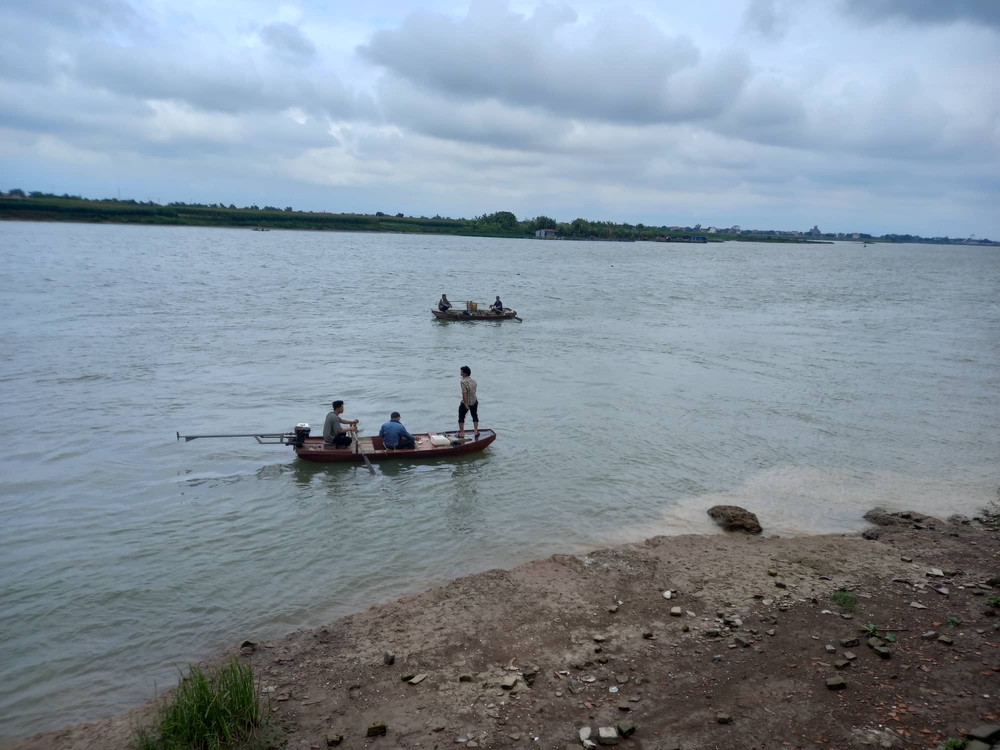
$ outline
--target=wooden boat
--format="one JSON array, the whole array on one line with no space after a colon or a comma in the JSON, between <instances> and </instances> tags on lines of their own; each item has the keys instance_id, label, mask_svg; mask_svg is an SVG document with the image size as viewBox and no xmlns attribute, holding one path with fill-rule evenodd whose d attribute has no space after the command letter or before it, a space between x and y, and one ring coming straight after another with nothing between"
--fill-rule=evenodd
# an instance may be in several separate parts
<instances>
[{"instance_id":1,"label":"wooden boat","mask_svg":"<svg viewBox=\"0 0 1000 750\"><path fill-rule=\"evenodd\" d=\"M304 460L320 462L362 463L364 459L358 449L358 445L370 461L377 462L391 460L417 460L457 456L482 451L496 439L496 433L488 429L480 429L478 439L475 439L472 432L467 431L465 441L458 441L457 431L434 433L450 439L453 444L444 446L432 445L429 433L415 433L416 447L411 449L386 449L378 436L370 437L362 437L354 444L346 448L334 448L324 444L322 437L307 438L301 447L296 446L295 451L298 457Z\"/></svg>"},{"instance_id":2,"label":"wooden boat","mask_svg":"<svg viewBox=\"0 0 1000 750\"><path fill-rule=\"evenodd\" d=\"M292 432L213 435L194 435L182 436L177 432L177 439L187 442L201 438L223 438L252 437L262 444L279 444L291 446L300 459L316 462L349 463L377 462L391 460L420 460L458 456L482 451L496 439L496 433L489 429L480 429L478 439L468 430L464 440L459 440L457 430L438 433L415 433L416 447L411 449L385 449L381 437L361 437L350 446L343 448L336 448L325 444L322 437L310 437L309 425L299 424ZM444 436L448 442L444 445L436 445L432 443L431 437Z\"/></svg>"},{"instance_id":3,"label":"wooden boat","mask_svg":"<svg viewBox=\"0 0 1000 750\"><path fill-rule=\"evenodd\" d=\"M466 310L458 310L452 309L445 312L435 308L431 310L435 318L440 320L455 321L479 321L502 320L515 318L519 319L516 311L505 307L500 315L489 310L478 310L474 311Z\"/></svg>"}]
</instances>

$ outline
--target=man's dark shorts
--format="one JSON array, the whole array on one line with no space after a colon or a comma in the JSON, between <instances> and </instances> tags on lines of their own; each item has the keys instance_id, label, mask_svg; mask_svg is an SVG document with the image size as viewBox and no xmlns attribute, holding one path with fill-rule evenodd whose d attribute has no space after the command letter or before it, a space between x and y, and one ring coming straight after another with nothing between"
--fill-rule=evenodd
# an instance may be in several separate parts
<instances>
[{"instance_id":1,"label":"man's dark shorts","mask_svg":"<svg viewBox=\"0 0 1000 750\"><path fill-rule=\"evenodd\" d=\"M459 423L465 423L466 413L471 413L473 422L478 422L478 401L467 408L464 403L460 403L459 410Z\"/></svg>"}]
</instances>

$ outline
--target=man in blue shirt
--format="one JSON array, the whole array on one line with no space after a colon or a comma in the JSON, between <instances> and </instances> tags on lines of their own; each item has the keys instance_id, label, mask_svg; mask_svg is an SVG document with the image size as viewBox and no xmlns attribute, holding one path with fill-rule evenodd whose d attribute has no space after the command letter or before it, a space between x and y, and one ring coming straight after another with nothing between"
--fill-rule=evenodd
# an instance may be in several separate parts
<instances>
[{"instance_id":1,"label":"man in blue shirt","mask_svg":"<svg viewBox=\"0 0 1000 750\"><path fill-rule=\"evenodd\" d=\"M383 441L385 448L389 449L406 448L415 448L415 439L400 422L400 414L397 412L393 412L390 417L390 421L383 424L380 429L379 434Z\"/></svg>"}]
</instances>

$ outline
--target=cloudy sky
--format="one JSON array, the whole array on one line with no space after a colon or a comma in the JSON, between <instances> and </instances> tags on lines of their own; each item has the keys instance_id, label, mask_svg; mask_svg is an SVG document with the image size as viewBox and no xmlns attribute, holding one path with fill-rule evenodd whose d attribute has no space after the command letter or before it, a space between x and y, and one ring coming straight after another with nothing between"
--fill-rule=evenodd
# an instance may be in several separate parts
<instances>
[{"instance_id":1,"label":"cloudy sky","mask_svg":"<svg viewBox=\"0 0 1000 750\"><path fill-rule=\"evenodd\" d=\"M268 204L318 210L466 216L506 209L518 215L677 224L863 231L1000 237L1000 0L649 0L540 2L513 0L277 0L0 0L0 188L185 201Z\"/></svg>"}]
</instances>

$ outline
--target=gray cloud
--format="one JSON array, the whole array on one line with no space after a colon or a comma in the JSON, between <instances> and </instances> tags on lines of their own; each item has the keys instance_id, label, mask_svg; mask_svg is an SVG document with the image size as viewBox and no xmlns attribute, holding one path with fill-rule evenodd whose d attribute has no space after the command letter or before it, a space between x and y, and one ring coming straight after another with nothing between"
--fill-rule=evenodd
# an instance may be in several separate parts
<instances>
[{"instance_id":1,"label":"gray cloud","mask_svg":"<svg viewBox=\"0 0 1000 750\"><path fill-rule=\"evenodd\" d=\"M982 24L994 27L1000 27L1000 3L996 0L844 0L845 7L853 14L866 20L879 21L892 19L931 24L964 21L974 24Z\"/></svg>"},{"instance_id":2,"label":"gray cloud","mask_svg":"<svg viewBox=\"0 0 1000 750\"><path fill-rule=\"evenodd\" d=\"M744 16L744 28L770 39L780 39L787 32L787 20L784 13L784 9L778 7L778 0L751 0Z\"/></svg>"},{"instance_id":3,"label":"gray cloud","mask_svg":"<svg viewBox=\"0 0 1000 750\"><path fill-rule=\"evenodd\" d=\"M308 40L299 28L287 23L272 23L263 27L260 32L261 40L285 59L294 63L308 62L314 59L317 53L316 49L312 42Z\"/></svg>"},{"instance_id":4,"label":"gray cloud","mask_svg":"<svg viewBox=\"0 0 1000 750\"><path fill-rule=\"evenodd\" d=\"M593 120L634 123L668 122L711 117L726 108L749 78L749 64L744 55L733 53L704 61L698 48L686 36L666 37L655 25L625 9L605 13L591 26L583 27L569 8L541 5L532 16L522 16L495 2L474 2L466 16L456 21L442 15L418 12L407 17L398 29L378 31L358 52L364 58L385 68L390 74L462 101L496 100L513 106L537 108L564 116Z\"/></svg>"}]
</instances>

